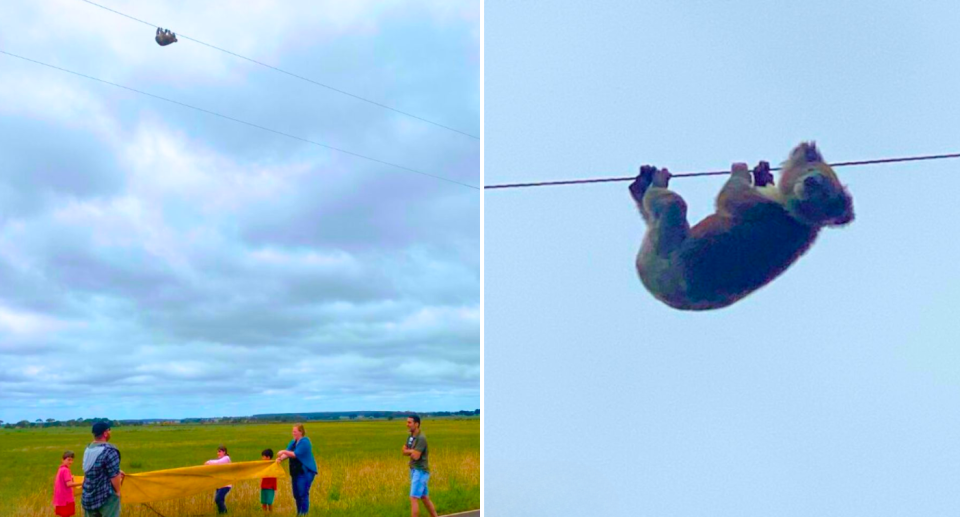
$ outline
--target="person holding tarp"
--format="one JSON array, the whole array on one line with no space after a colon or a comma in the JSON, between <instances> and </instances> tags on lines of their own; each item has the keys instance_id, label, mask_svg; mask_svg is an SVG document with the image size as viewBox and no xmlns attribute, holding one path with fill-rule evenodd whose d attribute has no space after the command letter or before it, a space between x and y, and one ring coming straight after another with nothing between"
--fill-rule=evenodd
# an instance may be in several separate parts
<instances>
[{"instance_id":1,"label":"person holding tarp","mask_svg":"<svg viewBox=\"0 0 960 517\"><path fill-rule=\"evenodd\" d=\"M54 481L53 499L52 499L55 509L55 514L59 517L73 517L75 514L75 503L74 488L82 486L82 482L75 481L70 469L74 461L75 454L70 450L63 452L62 461Z\"/></svg>"},{"instance_id":2,"label":"person holding tarp","mask_svg":"<svg viewBox=\"0 0 960 517\"><path fill-rule=\"evenodd\" d=\"M318 472L317 465L312 452L312 445L309 439L305 435L305 430L302 423L298 423L293 426L292 433L293 438L285 450L279 452L276 461L279 465L285 458L290 460L290 474L292 482L292 490L296 503L298 516L305 515L309 512L309 492L313 481Z\"/></svg>"},{"instance_id":3,"label":"person holding tarp","mask_svg":"<svg viewBox=\"0 0 960 517\"><path fill-rule=\"evenodd\" d=\"M218 514L222 514L227 513L227 510L225 500L227 494L232 489L232 485L228 484L217 489L215 493L215 503L218 509ZM206 461L204 465L230 464L231 460L227 452L226 446L220 445L217 452L218 458L216 459Z\"/></svg>"},{"instance_id":4,"label":"person holding tarp","mask_svg":"<svg viewBox=\"0 0 960 517\"><path fill-rule=\"evenodd\" d=\"M120 513L120 500L121 484L124 478L124 473L120 469L121 456L119 450L109 442L111 435L111 425L107 422L98 422L92 425L92 433L95 439L84 451L82 468L84 472L81 503L86 517L118 517Z\"/></svg>"}]
</instances>

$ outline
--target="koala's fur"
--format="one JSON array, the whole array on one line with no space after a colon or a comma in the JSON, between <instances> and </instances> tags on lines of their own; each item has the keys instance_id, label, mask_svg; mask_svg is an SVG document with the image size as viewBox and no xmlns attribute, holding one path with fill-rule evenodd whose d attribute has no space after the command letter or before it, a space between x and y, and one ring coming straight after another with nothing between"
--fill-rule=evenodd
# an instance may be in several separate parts
<instances>
[{"instance_id":1,"label":"koala's fur","mask_svg":"<svg viewBox=\"0 0 960 517\"><path fill-rule=\"evenodd\" d=\"M846 225L854 219L851 197L830 166L825 163L814 143L804 142L795 148L783 166L778 185L774 186L768 163L762 162L751 172L745 163L733 164L731 176L718 195L716 212L691 228L686 217L687 206L680 196L667 188L671 174L665 169L643 166L638 177L630 186L630 191L648 227L636 263L641 282L655 297L672 307L684 310L707 310L728 306L774 279L795 261L810 247L822 227Z\"/></svg>"}]
</instances>

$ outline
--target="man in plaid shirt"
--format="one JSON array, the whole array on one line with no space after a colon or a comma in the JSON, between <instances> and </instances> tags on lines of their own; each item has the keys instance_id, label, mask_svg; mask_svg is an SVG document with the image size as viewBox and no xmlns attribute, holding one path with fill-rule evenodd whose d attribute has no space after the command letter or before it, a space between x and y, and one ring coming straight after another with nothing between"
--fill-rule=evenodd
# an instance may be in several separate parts
<instances>
[{"instance_id":1,"label":"man in plaid shirt","mask_svg":"<svg viewBox=\"0 0 960 517\"><path fill-rule=\"evenodd\" d=\"M121 485L124 474L120 469L120 452L116 447L108 443L111 435L109 422L98 422L93 425L92 432L95 440L84 450L83 463L84 478L82 493L82 504L86 517L118 517L120 513L120 493Z\"/></svg>"}]
</instances>

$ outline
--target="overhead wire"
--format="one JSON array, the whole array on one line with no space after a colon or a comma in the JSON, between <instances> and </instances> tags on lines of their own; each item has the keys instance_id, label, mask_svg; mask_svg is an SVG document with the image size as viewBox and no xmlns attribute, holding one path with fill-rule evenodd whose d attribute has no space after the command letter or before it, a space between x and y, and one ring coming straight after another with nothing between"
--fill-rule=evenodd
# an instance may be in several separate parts
<instances>
[{"instance_id":1,"label":"overhead wire","mask_svg":"<svg viewBox=\"0 0 960 517\"><path fill-rule=\"evenodd\" d=\"M26 61L99 82L140 94L235 122L293 139L388 166L477 190L481 190L479 187L441 176L422 171L329 145L273 129L178 101L84 74L22 56L0 49L0 53Z\"/></svg>"},{"instance_id":2,"label":"overhead wire","mask_svg":"<svg viewBox=\"0 0 960 517\"><path fill-rule=\"evenodd\" d=\"M370 99L357 95L277 67L202 41L175 31L178 38L191 41L245 60L301 80L362 101L421 121L468 137L479 141L481 137L439 123ZM159 27L158 25L137 18L89 0L79 0L84 2L146 25L153 27Z\"/></svg>"},{"instance_id":3,"label":"overhead wire","mask_svg":"<svg viewBox=\"0 0 960 517\"><path fill-rule=\"evenodd\" d=\"M585 179L552 181L488 185L484 186L484 190L515 188L565 185L630 181L634 180L635 176L628 177L616 177ZM864 165L941 159L960 158L960 153L929 155L893 158L840 162L828 164L832 167L857 166ZM694 172L671 174L671 178L722 175L730 174L729 170L724 171L716 171ZM782 167L772 167L770 171L777 171Z\"/></svg>"}]
</instances>

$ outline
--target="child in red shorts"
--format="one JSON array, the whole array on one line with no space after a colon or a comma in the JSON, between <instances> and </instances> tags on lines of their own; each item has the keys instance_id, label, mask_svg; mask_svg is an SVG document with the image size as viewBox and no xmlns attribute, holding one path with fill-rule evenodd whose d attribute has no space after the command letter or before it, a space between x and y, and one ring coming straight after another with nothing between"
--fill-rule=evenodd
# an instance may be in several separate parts
<instances>
[{"instance_id":1,"label":"child in red shorts","mask_svg":"<svg viewBox=\"0 0 960 517\"><path fill-rule=\"evenodd\" d=\"M55 515L62 517L71 517L75 515L75 504L73 488L82 484L74 482L70 468L74 460L75 454L71 451L65 451L62 457L62 461L54 481L54 486L53 503L55 507Z\"/></svg>"}]
</instances>

